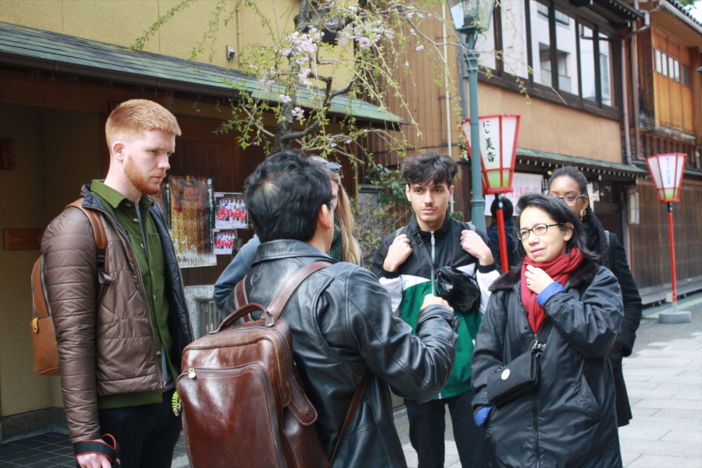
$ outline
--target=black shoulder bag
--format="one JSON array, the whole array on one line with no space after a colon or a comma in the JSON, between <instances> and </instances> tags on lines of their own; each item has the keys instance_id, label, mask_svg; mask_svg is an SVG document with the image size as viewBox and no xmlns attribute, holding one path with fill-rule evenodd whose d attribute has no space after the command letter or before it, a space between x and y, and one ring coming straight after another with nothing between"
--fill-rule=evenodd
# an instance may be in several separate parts
<instances>
[{"instance_id":1,"label":"black shoulder bag","mask_svg":"<svg viewBox=\"0 0 702 468\"><path fill-rule=\"evenodd\" d=\"M535 342L530 350L520 355L509 363L502 366L488 376L487 387L487 396L489 401L496 406L500 407L535 389L539 382L540 359L553 326L551 321L547 319L538 334Z\"/></svg>"}]
</instances>

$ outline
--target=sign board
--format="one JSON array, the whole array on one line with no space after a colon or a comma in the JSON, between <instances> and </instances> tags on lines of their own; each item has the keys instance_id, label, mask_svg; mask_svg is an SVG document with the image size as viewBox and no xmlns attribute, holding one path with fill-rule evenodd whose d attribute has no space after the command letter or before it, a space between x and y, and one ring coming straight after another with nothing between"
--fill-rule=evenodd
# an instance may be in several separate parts
<instances>
[{"instance_id":1,"label":"sign board","mask_svg":"<svg viewBox=\"0 0 702 468\"><path fill-rule=\"evenodd\" d=\"M520 197L523 195L531 193L542 193L542 175L536 174L522 173L514 172L512 182L513 191L502 194L503 198L509 199L515 207L515 213L517 203ZM490 207L496 197L493 195L486 195L485 198L486 202L485 209L486 216L490 216Z\"/></svg>"}]
</instances>

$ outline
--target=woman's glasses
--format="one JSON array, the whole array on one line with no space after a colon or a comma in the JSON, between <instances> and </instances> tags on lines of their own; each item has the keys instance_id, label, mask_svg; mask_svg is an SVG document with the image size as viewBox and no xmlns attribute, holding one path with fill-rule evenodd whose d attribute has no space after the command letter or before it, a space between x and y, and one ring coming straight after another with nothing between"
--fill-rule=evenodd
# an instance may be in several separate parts
<instances>
[{"instance_id":1,"label":"woman's glasses","mask_svg":"<svg viewBox=\"0 0 702 468\"><path fill-rule=\"evenodd\" d=\"M559 196L554 196L554 198L557 198L564 202L569 206L574 206L577 202L578 200L582 198L587 197L587 195L576 196L572 195L567 195L569 196L557 197Z\"/></svg>"},{"instance_id":2,"label":"woman's glasses","mask_svg":"<svg viewBox=\"0 0 702 468\"><path fill-rule=\"evenodd\" d=\"M548 225L543 223L539 223L532 227L531 229L523 228L517 231L517 236L519 240L524 241L529 237L529 233L532 232L537 236L542 236L547 233L550 227L563 225L565 223L560 223L552 224Z\"/></svg>"}]
</instances>

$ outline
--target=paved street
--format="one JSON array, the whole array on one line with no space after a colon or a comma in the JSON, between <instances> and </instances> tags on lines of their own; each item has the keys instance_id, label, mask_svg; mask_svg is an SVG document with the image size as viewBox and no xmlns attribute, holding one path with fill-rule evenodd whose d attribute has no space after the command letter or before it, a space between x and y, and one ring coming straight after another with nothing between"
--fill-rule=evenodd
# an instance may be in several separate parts
<instances>
[{"instance_id":1,"label":"paved street","mask_svg":"<svg viewBox=\"0 0 702 468\"><path fill-rule=\"evenodd\" d=\"M624 361L624 371L634 416L630 424L620 430L624 466L628 468L702 468L702 294L697 294L682 301L680 309L692 311L693 322L689 324L657 324L658 313L669 307L665 306L645 310L633 354ZM70 447L66 435L50 434L0 445L0 467L73 467ZM402 410L396 414L396 423L410 468L417 468L416 454L409 443L406 413ZM461 468L452 434L450 419L447 414L447 433L445 467ZM172 466L176 468L190 467L181 437Z\"/></svg>"}]
</instances>

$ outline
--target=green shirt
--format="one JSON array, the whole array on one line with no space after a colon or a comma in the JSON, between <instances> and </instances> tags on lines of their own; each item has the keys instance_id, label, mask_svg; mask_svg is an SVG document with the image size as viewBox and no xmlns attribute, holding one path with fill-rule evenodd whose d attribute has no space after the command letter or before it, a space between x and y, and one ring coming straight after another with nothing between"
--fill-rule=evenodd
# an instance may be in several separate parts
<instances>
[{"instance_id":1,"label":"green shirt","mask_svg":"<svg viewBox=\"0 0 702 468\"><path fill-rule=\"evenodd\" d=\"M127 232L140 269L150 314L160 366L162 361L162 351L165 347L168 367L174 382L177 375L170 361L170 353L173 342L168 326L169 307L165 294L165 261L161 239L154 222L149 213L155 201L149 195L143 195L139 200L140 217L133 202L112 188L105 185L102 180L93 180L90 190L116 219L123 229ZM97 399L99 409L115 408L163 402L161 392L141 392L121 395L101 396Z\"/></svg>"}]
</instances>

